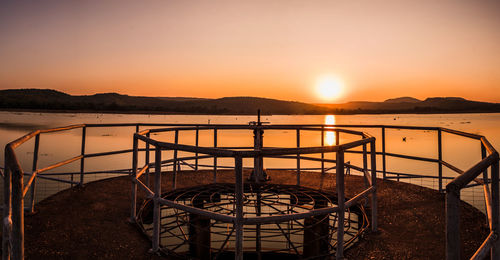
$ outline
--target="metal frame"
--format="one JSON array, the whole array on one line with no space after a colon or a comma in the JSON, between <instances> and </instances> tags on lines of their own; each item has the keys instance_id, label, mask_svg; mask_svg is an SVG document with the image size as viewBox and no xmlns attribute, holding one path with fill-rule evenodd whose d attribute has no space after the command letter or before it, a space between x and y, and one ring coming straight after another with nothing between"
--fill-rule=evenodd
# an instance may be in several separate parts
<instances>
[{"instance_id":1,"label":"metal frame","mask_svg":"<svg viewBox=\"0 0 500 260\"><path fill-rule=\"evenodd\" d=\"M218 126L190 127L180 127L146 130L134 134L132 193L132 208L130 220L134 223L137 219L137 208L136 203L138 186L154 201L154 216L159 215L160 207L164 205L190 213L233 224L236 236L235 259L243 259L243 225L248 224L263 224L287 221L322 215L336 212L338 216L338 223L344 223L344 216L343 212L358 201L371 195L372 211L371 218L372 230L377 231L376 187L375 144L375 138L363 132L335 128L335 132L357 135L362 139L348 143L331 146L305 147L300 147L300 131L322 131L322 128L315 127L259 125L249 126L234 125L230 126L224 126L223 130L245 129L260 132L265 130L276 129L296 130L297 136L297 148L271 148L255 146L251 149L237 149L218 148L216 140ZM300 163L303 154L321 154L336 153L337 193L338 201L336 206L310 210L309 212L260 217L243 217L243 158L252 158L256 160L260 158L296 155L297 163L297 185L300 185L300 176L301 172ZM234 158L236 213L232 216L188 206L161 198L160 181L162 161L161 154L163 150L174 150L174 162L178 160L177 151L182 151L205 155L214 158L214 183L217 183L216 158L221 157ZM367 185L366 189L347 202L345 201L344 162L344 152L359 146L365 146L370 143L371 165L371 175L367 169L361 169L365 176ZM155 147L155 175L154 192L139 179L149 166L148 162L137 172L138 143L139 140L150 146ZM178 144L178 132L191 130L214 130L214 147L203 147ZM157 253L160 249L160 218L155 217L153 221L152 251ZM159 142L145 135L149 133L167 132L175 131L175 143ZM337 259L343 259L343 249L344 229L338 227L336 255ZM172 182L175 183L176 177L176 168L175 163L173 169ZM258 139L258 134L253 137ZM195 157L190 157L192 161ZM184 161L190 160L183 158Z\"/></svg>"},{"instance_id":2,"label":"metal frame","mask_svg":"<svg viewBox=\"0 0 500 260\"><path fill-rule=\"evenodd\" d=\"M382 156L382 170L372 169L372 177L378 172L382 173L384 179L417 178L438 178L439 190L444 192L443 181L449 178L442 176L442 165L456 172L460 175L446 186L447 240L447 256L449 260L459 255L460 244L457 236L452 235L458 230L458 208L461 189L477 185L483 185L490 226L490 234L472 258L477 259L483 257L491 250L492 258L497 259L500 248L498 236L499 219L498 214L499 209L498 174L498 153L484 136L438 127L397 126L393 125L324 125L312 124L308 125L261 125L261 129L294 129L318 131L336 131L339 127L369 129L382 129L382 152L376 152L374 156ZM105 173L97 171L91 172L85 172L85 158L98 157L119 154L133 153L135 149L129 149L96 153L86 153L86 129L91 128L118 127L134 127L137 133L141 127L165 127L165 129L176 127L195 130L197 139L200 130L207 128L222 130L227 129L248 129L247 125L172 124L131 123L124 124L83 124L43 130L34 131L6 145L5 150L5 164L3 173L4 183L3 227L2 250L3 258L23 259L24 253L24 210L33 211L35 202L34 198L37 178L68 183L75 185L84 185L84 175ZM438 137L438 158L426 158L406 155L387 153L385 136L387 129L419 130L436 132ZM46 133L65 131L82 128L82 141L81 154L38 170L37 160L40 136ZM464 171L443 160L442 151L442 132L481 141L483 159L468 170ZM437 163L439 168L438 176L420 176L411 174L391 172L387 171L386 156ZM25 172L21 167L15 152L16 148L35 137L35 145L32 172ZM76 173L44 173L47 171L76 161L80 161L80 171ZM197 160L205 157L197 153L209 154L219 150L224 156L231 155L221 151L225 148L205 148L197 147L195 151L195 170L202 166ZM302 148L295 148L282 151L287 155L278 156L289 156L310 152L329 153L337 150ZM79 174L79 181L61 180L50 176L69 175ZM106 171L106 173L126 174L137 173L131 169ZM31 200L29 207L25 209L23 199L30 189ZM163 130L153 129L140 132L149 140L149 133ZM149 159L145 159L149 166L140 170L147 172L151 169ZM148 143L146 147L136 151L149 151L149 146L157 143ZM253 155L251 153L239 152L240 157ZM363 152L345 149L345 153L361 153ZM270 157L279 155L270 151L266 155ZM23 183L24 175L31 177L27 182ZM345 164L348 169L358 167L350 164ZM165 149L170 149L174 147L163 143ZM190 148L178 144L177 149ZM488 179L487 169L490 169L491 175ZM309 160L306 156L298 160ZM185 158L178 158L179 162L183 162ZM321 168L315 170L325 170L323 163ZM173 163L166 160L160 163ZM473 179L476 184L469 184ZM150 186L147 180L145 187ZM220 168L224 166L211 165ZM148 173L145 178L150 178ZM483 176L478 178L482 172Z\"/></svg>"}]
</instances>

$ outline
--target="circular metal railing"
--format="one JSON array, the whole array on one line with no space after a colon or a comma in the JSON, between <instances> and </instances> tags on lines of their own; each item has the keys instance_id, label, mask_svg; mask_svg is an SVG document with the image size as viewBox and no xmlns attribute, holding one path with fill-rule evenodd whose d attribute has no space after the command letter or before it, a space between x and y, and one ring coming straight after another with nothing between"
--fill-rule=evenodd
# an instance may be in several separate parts
<instances>
[{"instance_id":1,"label":"circular metal railing","mask_svg":"<svg viewBox=\"0 0 500 260\"><path fill-rule=\"evenodd\" d=\"M144 130L134 134L133 153L133 177L131 221L137 222L136 190L139 187L153 203L153 219L149 234L151 238L153 251L165 250L171 254L176 253L176 249L190 252L187 256L202 259L211 258L211 251L218 252L216 255L232 253L237 260L250 252L260 258L262 254L292 252L300 257L315 258L336 255L338 259L342 258L344 246L349 245L360 233L353 236L349 231L353 222L358 223L359 215L355 220L348 218L351 206L359 209L358 201L371 197L371 227L374 232L377 228L375 145L375 138L363 132L336 128L327 129L335 132L357 136L359 140L328 146L300 147L300 131L325 132L324 127L317 127L258 125L241 126L233 125L221 127L208 126L202 127L185 127ZM294 208L293 200L284 201L278 200L275 205L266 204L264 200L254 200L256 208L272 209L276 211L268 215L258 211L255 215L248 210L249 197L275 196L292 196L284 187L269 189L261 183L265 181L263 162L263 158L283 158L297 160L295 189L299 192L305 188L300 187L301 177L300 160L306 155L321 154L322 174L334 169L336 174L336 205L328 204L328 200L310 198L310 202L304 204L312 203L312 207L306 206L297 211L275 210L285 204L287 209ZM218 182L217 157L233 158L235 182L231 186L226 186L218 192L230 197L223 201L234 203L234 208L230 211L210 210L215 206L209 201L203 200L188 205L162 193L161 182L163 167L172 165L172 190L176 192L178 168L181 161L185 164L195 160L193 170L198 168L196 160L200 155L205 158L214 157L213 180L215 186ZM215 131L226 130L247 130L246 134L253 134L254 147L203 147L178 143L178 135L184 131L214 131L214 137L218 136ZM344 152L357 147L363 147L363 168L348 164L347 167L356 169L363 173L366 185L365 189L346 202L344 175L345 168ZM263 133L270 130L293 130L297 132L297 147L276 148L263 146ZM234 231L227 234L222 241L230 241L233 236L234 244L230 250L224 249L226 242L220 248L212 250L212 246L217 243L208 239L200 241L199 237L207 238L221 223L231 225ZM267 248L266 240L261 237L269 237L268 231L262 231L259 227L275 223L280 231L285 229L280 236L287 246L280 248ZM145 142L146 155L151 147L155 152L155 164L149 162L149 157L145 158L145 165L138 170L138 141ZM179 221L177 215L188 215L192 222L203 218L206 228L197 230L188 222L189 232L182 231L186 221ZM243 158L253 158L251 184L243 184ZM174 143L158 141L150 137L152 133L175 132ZM161 237L168 229L171 238L180 238L170 231L180 230L184 239L173 245L170 241L161 244ZM148 170L153 164L155 168L154 177L154 185L148 186L149 178L140 179L144 175L149 176ZM331 168L325 168L325 155L335 154L336 159L326 161L336 165ZM318 233L313 231L319 223L328 223L322 228L326 233ZM367 145L370 145L371 175L368 171ZM168 215L170 210L176 212L171 220L162 218L162 212ZM163 161L162 152L173 150L172 156ZM290 239L289 232L301 233L300 238ZM297 230L288 227L293 223L303 225L301 229ZM255 232L255 238L243 235L247 232ZM177 156L180 151L186 154L182 157ZM139 222L139 226L145 230L143 223ZM198 187L202 192L207 187ZM349 238L344 241L347 232ZM289 228L281 228L284 224ZM357 227L362 231L365 227ZM274 190L270 195L269 190Z\"/></svg>"}]
</instances>

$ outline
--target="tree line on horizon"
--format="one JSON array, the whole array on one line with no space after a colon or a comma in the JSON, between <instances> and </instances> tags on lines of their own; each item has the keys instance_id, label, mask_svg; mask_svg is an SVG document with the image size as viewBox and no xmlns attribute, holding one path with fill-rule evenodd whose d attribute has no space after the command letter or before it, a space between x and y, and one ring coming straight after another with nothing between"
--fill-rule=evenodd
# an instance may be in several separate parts
<instances>
[{"instance_id":1,"label":"tree line on horizon","mask_svg":"<svg viewBox=\"0 0 500 260\"><path fill-rule=\"evenodd\" d=\"M104 112L149 113L219 114L255 114L258 108L267 114L371 114L394 113L455 113L478 112L500 112L500 104L467 100L462 98L430 98L422 100L406 97L387 100L383 102L350 102L342 104L310 104L299 102L253 97L229 97L216 99L190 98L142 97L123 95L115 93L75 96L54 90L36 89L11 89L7 90L0 90L0 110L38 110L59 112L63 111Z\"/></svg>"}]
</instances>

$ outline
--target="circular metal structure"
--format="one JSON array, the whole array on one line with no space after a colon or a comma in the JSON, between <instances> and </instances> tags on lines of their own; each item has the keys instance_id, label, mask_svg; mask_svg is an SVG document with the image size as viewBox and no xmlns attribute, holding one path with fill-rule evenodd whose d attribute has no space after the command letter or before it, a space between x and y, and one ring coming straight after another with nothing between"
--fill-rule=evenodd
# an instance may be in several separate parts
<instances>
[{"instance_id":1,"label":"circular metal structure","mask_svg":"<svg viewBox=\"0 0 500 260\"><path fill-rule=\"evenodd\" d=\"M376 232L377 226L375 148L375 138L364 132L328 127L282 125L262 125L259 121L253 125L204 126L149 129L134 133L131 221L135 222L152 241L152 252L162 251L170 255L192 259L251 258L260 259L280 256L295 259L321 259L332 256L342 260L344 250L353 244L368 225L368 219L360 203L370 201L370 229ZM315 169L323 174L335 172L335 194L304 187L300 180L302 171L313 170L301 166L301 160L315 161L319 167ZM278 158L296 161L296 167L284 171L297 184L289 185L270 183L264 167L264 159ZM183 171L182 166L186 166L197 172L200 167L209 168L213 174L213 184L181 189L177 189L177 174ZM348 174L351 168L363 173L365 189L346 201L344 174ZM278 134L273 137L283 141L281 136L291 130L295 133L296 145L286 144L280 147L266 146L263 141L264 132ZM357 147L361 149L360 154L364 167L354 165L345 161L345 152ZM218 171L222 168L233 170L235 180L228 183L219 182ZM213 147L199 146L198 137L201 132L212 133ZM136 187L141 187L149 199L140 207L136 205ZM168 193L162 192L162 175L168 172L171 177L172 188ZM317 144L301 145L301 133L314 135L319 138ZM219 147L218 142L228 131L238 131L232 142ZM194 131L195 145L179 141L179 134ZM139 169L138 163L139 141L145 144L145 164ZM335 145L325 145L323 135L333 132L336 136ZM238 140L244 138L253 133L253 146L238 144ZM173 140L166 141L158 136L150 136L168 132L173 133ZM154 185L150 185L149 170L154 166ZM251 176L244 182L243 169L251 169ZM244 158L253 160L253 167L244 167ZM149 151L154 148L154 163L150 162ZM369 148L371 171L367 170ZM226 164L218 164L218 158L225 159ZM341 133L345 136L342 144L339 137ZM214 164L206 164L206 159L211 160ZM166 152L167 158L163 158L162 151ZM199 159L205 160L204 164L199 163Z\"/></svg>"},{"instance_id":2,"label":"circular metal structure","mask_svg":"<svg viewBox=\"0 0 500 260\"><path fill-rule=\"evenodd\" d=\"M338 219L337 212L325 214L289 220L278 221L262 224L245 224L243 228L243 253L246 258L255 258L286 257L290 259L306 258L311 259L322 259L328 256L335 255L337 241ZM220 221L167 206L161 206L160 213L161 218L160 239L161 250L170 255L185 258L193 258L204 259L208 257L215 259L234 259L235 247L235 229L232 223ZM283 216L336 206L337 198L335 194L295 185L265 184L246 183L244 186L243 215L248 218L255 217ZM163 194L162 198L183 205L230 216L236 216L236 208L235 185L219 183L174 190ZM363 205L359 204L346 210L344 216L344 249L352 246L369 224ZM146 235L152 236L153 230L153 200L147 200L138 211L137 222Z\"/></svg>"}]
</instances>

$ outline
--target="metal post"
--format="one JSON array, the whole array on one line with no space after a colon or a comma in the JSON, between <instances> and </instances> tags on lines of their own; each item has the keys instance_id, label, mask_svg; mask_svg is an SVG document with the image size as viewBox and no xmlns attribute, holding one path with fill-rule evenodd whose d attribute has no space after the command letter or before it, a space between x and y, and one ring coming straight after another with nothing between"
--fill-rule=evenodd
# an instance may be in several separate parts
<instances>
[{"instance_id":1,"label":"metal post","mask_svg":"<svg viewBox=\"0 0 500 260\"><path fill-rule=\"evenodd\" d=\"M500 259L500 241L498 237L499 235L499 225L500 227L499 218L499 205L500 201L499 194L499 162L497 158L493 164L492 163L491 170L491 188L492 208L491 206L492 214L492 230L497 238L491 250L491 259Z\"/></svg>"},{"instance_id":2,"label":"metal post","mask_svg":"<svg viewBox=\"0 0 500 260\"><path fill-rule=\"evenodd\" d=\"M146 146L145 161L146 165L148 165L148 168L146 169L145 176L146 186L150 187L150 170L149 166L150 160L150 146L149 142L146 142ZM149 140L150 137L150 135L149 131L146 135L146 136Z\"/></svg>"},{"instance_id":3,"label":"metal post","mask_svg":"<svg viewBox=\"0 0 500 260\"><path fill-rule=\"evenodd\" d=\"M446 185L446 190L446 259L451 260L460 259L460 239L459 216L460 194L460 190L455 186Z\"/></svg>"},{"instance_id":4,"label":"metal post","mask_svg":"<svg viewBox=\"0 0 500 260\"><path fill-rule=\"evenodd\" d=\"M309 217L304 219L303 247L303 252L302 257L305 259L315 258L316 257L324 254L329 251L329 246L330 246L328 242L329 238L329 213L324 215L320 215ZM319 196L314 196L314 209L324 208L328 206L327 200L323 197Z\"/></svg>"},{"instance_id":5,"label":"metal post","mask_svg":"<svg viewBox=\"0 0 500 260\"><path fill-rule=\"evenodd\" d=\"M235 260L243 260L243 222L242 224L243 218L243 186L242 157L236 155L235 160L235 185L236 207L236 219L234 224L235 226L236 237L235 244Z\"/></svg>"},{"instance_id":6,"label":"metal post","mask_svg":"<svg viewBox=\"0 0 500 260\"><path fill-rule=\"evenodd\" d=\"M23 188L23 171L17 167L13 168L15 169L11 169L12 176L12 259L24 259L24 211Z\"/></svg>"},{"instance_id":7,"label":"metal post","mask_svg":"<svg viewBox=\"0 0 500 260\"><path fill-rule=\"evenodd\" d=\"M339 145L340 143L340 133L337 129L335 132L335 145Z\"/></svg>"},{"instance_id":8,"label":"metal post","mask_svg":"<svg viewBox=\"0 0 500 260\"><path fill-rule=\"evenodd\" d=\"M82 134L81 153L82 157L80 160L80 184L78 185L82 186L84 182L84 178L85 160L84 156L85 154L86 136L86 127L85 125L82 129Z\"/></svg>"},{"instance_id":9,"label":"metal post","mask_svg":"<svg viewBox=\"0 0 500 260\"><path fill-rule=\"evenodd\" d=\"M199 145L199 130L197 125L195 135L195 146L198 147ZM195 155L196 159L195 157L195 171L198 171L198 152L196 152Z\"/></svg>"},{"instance_id":10,"label":"metal post","mask_svg":"<svg viewBox=\"0 0 500 260\"><path fill-rule=\"evenodd\" d=\"M444 192L443 191L442 184L443 180L442 175L443 170L442 165L442 131L440 127L438 130L438 188L440 193Z\"/></svg>"},{"instance_id":11,"label":"metal post","mask_svg":"<svg viewBox=\"0 0 500 260\"><path fill-rule=\"evenodd\" d=\"M138 150L138 138L137 138L134 133L133 144L132 165L131 179L132 183L131 200L131 211L130 222L135 224L136 220L136 213L137 191L137 172Z\"/></svg>"},{"instance_id":12,"label":"metal post","mask_svg":"<svg viewBox=\"0 0 500 260\"><path fill-rule=\"evenodd\" d=\"M215 184L217 181L217 156L214 156L213 169L213 178ZM214 144L214 148L217 147L217 130L218 129L214 128L214 137L213 135L214 141L213 139Z\"/></svg>"},{"instance_id":13,"label":"metal post","mask_svg":"<svg viewBox=\"0 0 500 260\"><path fill-rule=\"evenodd\" d=\"M336 156L337 163L336 168L336 184L338 204L338 217L337 238L337 242L336 259L343 259L344 229L345 200L345 196L344 191L345 193L344 180L344 151L339 149Z\"/></svg>"},{"instance_id":14,"label":"metal post","mask_svg":"<svg viewBox=\"0 0 500 260\"><path fill-rule=\"evenodd\" d=\"M376 176L377 178L376 161L376 145L375 140L370 143L371 161L371 171L372 185L374 188L372 195L371 206L372 214L372 231L377 231L378 227L378 223L377 216L378 218L377 205L377 194L376 196L377 188L377 181Z\"/></svg>"},{"instance_id":15,"label":"metal post","mask_svg":"<svg viewBox=\"0 0 500 260\"><path fill-rule=\"evenodd\" d=\"M383 125L381 129L382 131L382 161L383 179L386 179L386 141L385 132L385 128ZM399 182L399 177L398 180Z\"/></svg>"},{"instance_id":16,"label":"metal post","mask_svg":"<svg viewBox=\"0 0 500 260\"><path fill-rule=\"evenodd\" d=\"M39 148L40 134L37 134L35 138L35 141L33 154L33 158L32 173L33 173L37 170L38 156ZM35 200L36 186L36 178L35 178L32 183L31 186L31 193L30 212L33 213L34 213Z\"/></svg>"},{"instance_id":17,"label":"metal post","mask_svg":"<svg viewBox=\"0 0 500 260\"><path fill-rule=\"evenodd\" d=\"M261 260L262 258L262 248L261 239L262 241L261 232L261 226L262 225L258 224L256 226L256 246L257 260ZM261 216L262 211L261 213L262 196L260 187L259 185L257 192L257 199L256 212L256 216Z\"/></svg>"},{"instance_id":18,"label":"metal post","mask_svg":"<svg viewBox=\"0 0 500 260\"><path fill-rule=\"evenodd\" d=\"M177 175L177 164L181 164L178 162L177 161L177 157L178 153L177 149L174 149L173 154L173 165L172 184L172 189L176 189ZM175 135L174 142L176 146L178 143L178 137L179 131L177 130L175 130Z\"/></svg>"},{"instance_id":19,"label":"metal post","mask_svg":"<svg viewBox=\"0 0 500 260\"><path fill-rule=\"evenodd\" d=\"M9 165L10 163L10 157L9 150L6 146L4 157L4 184L3 189L4 187L4 199L3 218L2 249L2 259L6 260L10 259L11 253L10 241L12 237L12 206L11 202L12 196L11 198L12 185L11 178L12 172Z\"/></svg>"},{"instance_id":20,"label":"metal post","mask_svg":"<svg viewBox=\"0 0 500 260\"><path fill-rule=\"evenodd\" d=\"M368 171L368 167L367 154L367 147L366 143L364 144L363 145L363 171L366 172ZM364 181L365 179L365 187L366 187L370 186L365 174Z\"/></svg>"},{"instance_id":21,"label":"metal post","mask_svg":"<svg viewBox=\"0 0 500 260\"><path fill-rule=\"evenodd\" d=\"M487 156L486 152L486 149L483 143L481 141L481 158L483 159ZM485 184L488 184L489 183L488 178L488 171L486 168L483 172L483 180Z\"/></svg>"},{"instance_id":22,"label":"metal post","mask_svg":"<svg viewBox=\"0 0 500 260\"><path fill-rule=\"evenodd\" d=\"M300 185L300 176L301 172L300 161L300 153L297 153L297 173L296 179L297 177L297 181L296 185ZM296 140L297 148L300 148L300 129L297 129L296 132Z\"/></svg>"},{"instance_id":23,"label":"metal post","mask_svg":"<svg viewBox=\"0 0 500 260\"><path fill-rule=\"evenodd\" d=\"M153 200L154 202L153 228L152 245L152 250L154 254L159 250L160 236L160 226L161 222L160 209L159 199L161 196L161 157L162 159L161 152L161 147L156 146L155 153L155 192Z\"/></svg>"},{"instance_id":24,"label":"metal post","mask_svg":"<svg viewBox=\"0 0 500 260\"><path fill-rule=\"evenodd\" d=\"M196 259L211 259L210 244L211 240L210 223L211 219L209 217L200 215L193 213L189 213L189 222L188 229L189 239L188 237L190 255ZM199 208L203 209L205 200L209 200L208 196L203 196L203 195L195 198L192 202L193 207Z\"/></svg>"},{"instance_id":25,"label":"metal post","mask_svg":"<svg viewBox=\"0 0 500 260\"><path fill-rule=\"evenodd\" d=\"M251 179L257 183L266 180L266 175L264 171L263 164L263 157L258 155L257 154L254 158L254 164L253 171L250 177L250 179ZM259 151L262 149L263 145L263 131L261 127L260 119L259 117L259 121L257 125L253 130L254 134L254 151Z\"/></svg>"},{"instance_id":26,"label":"metal post","mask_svg":"<svg viewBox=\"0 0 500 260\"><path fill-rule=\"evenodd\" d=\"M321 155L321 170L322 168L321 173L323 174L325 173L324 162L324 152L322 152ZM322 126L321 129L321 147L324 147L324 126Z\"/></svg>"}]
</instances>

